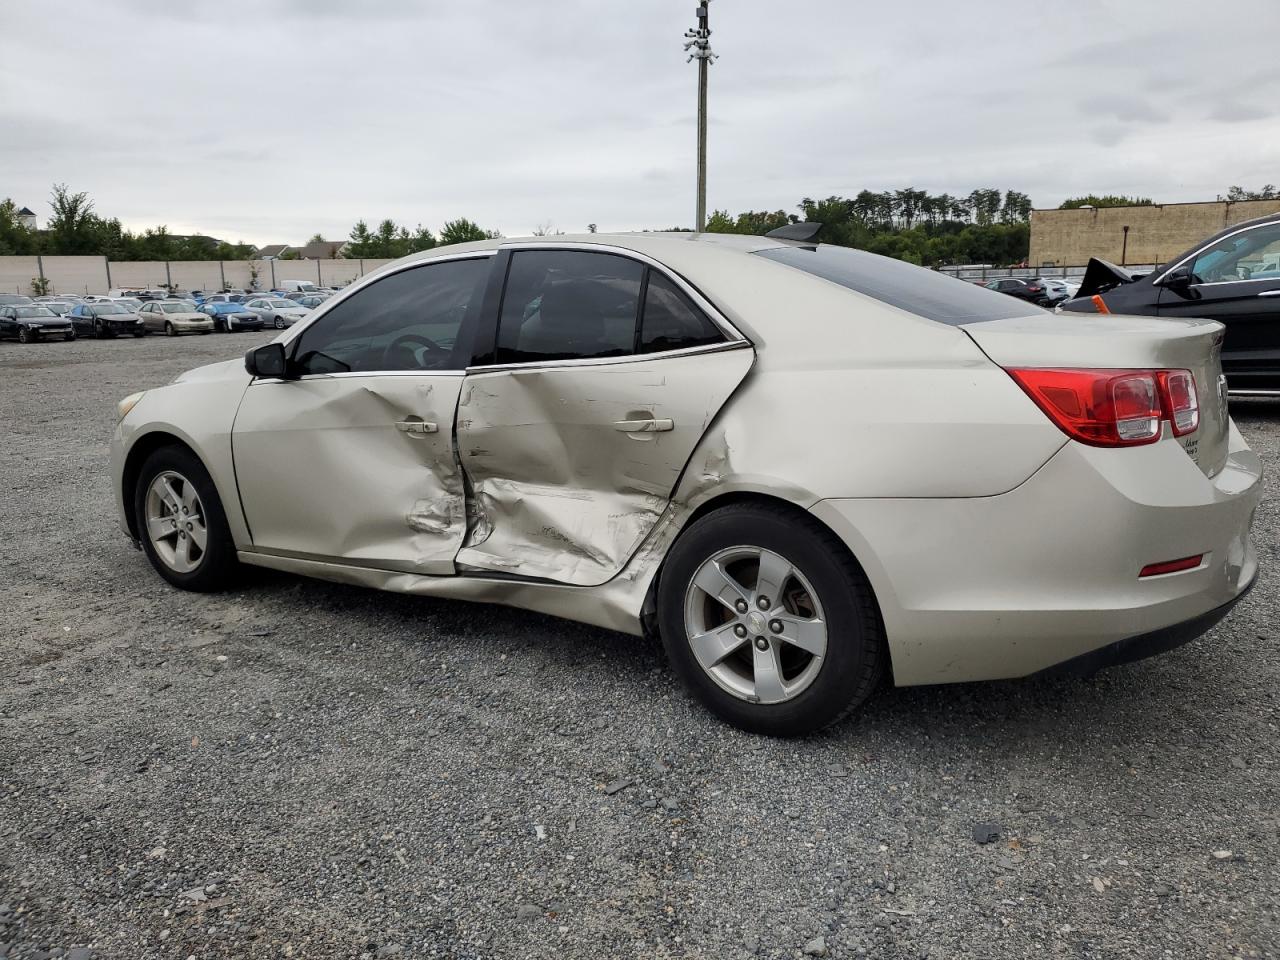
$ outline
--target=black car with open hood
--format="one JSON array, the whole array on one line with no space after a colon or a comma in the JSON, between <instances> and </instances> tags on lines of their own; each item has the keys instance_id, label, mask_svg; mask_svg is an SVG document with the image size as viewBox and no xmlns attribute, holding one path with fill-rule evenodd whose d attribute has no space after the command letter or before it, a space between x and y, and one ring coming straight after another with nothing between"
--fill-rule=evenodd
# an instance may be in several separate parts
<instances>
[{"instance_id":1,"label":"black car with open hood","mask_svg":"<svg viewBox=\"0 0 1280 960\"><path fill-rule=\"evenodd\" d=\"M1097 258L1090 261L1076 298L1061 306L1064 311L1151 315L1175 318L1199 317L1217 320L1225 325L1222 361L1230 392L1237 395L1280 396L1280 214L1234 224L1145 275L1136 277L1122 268Z\"/></svg>"}]
</instances>

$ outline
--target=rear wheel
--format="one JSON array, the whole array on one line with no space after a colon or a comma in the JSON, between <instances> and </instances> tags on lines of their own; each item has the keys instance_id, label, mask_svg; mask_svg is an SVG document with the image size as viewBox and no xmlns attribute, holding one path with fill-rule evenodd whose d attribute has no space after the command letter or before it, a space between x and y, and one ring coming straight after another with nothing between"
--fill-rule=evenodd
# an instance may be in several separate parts
<instances>
[{"instance_id":1,"label":"rear wheel","mask_svg":"<svg viewBox=\"0 0 1280 960\"><path fill-rule=\"evenodd\" d=\"M200 591L218 590L230 584L239 566L222 504L208 472L191 451L178 447L162 447L148 457L139 473L134 493L134 509L139 535L146 555L158 573L171 584L187 590Z\"/></svg>"},{"instance_id":2,"label":"rear wheel","mask_svg":"<svg viewBox=\"0 0 1280 960\"><path fill-rule=\"evenodd\" d=\"M836 723L866 701L881 680L884 663L882 627L876 602L865 575L840 540L804 512L781 505L753 503L729 506L702 517L677 540L664 564L658 588L658 615L666 651L679 677L705 705L734 725L758 733L787 736L808 733Z\"/></svg>"}]
</instances>

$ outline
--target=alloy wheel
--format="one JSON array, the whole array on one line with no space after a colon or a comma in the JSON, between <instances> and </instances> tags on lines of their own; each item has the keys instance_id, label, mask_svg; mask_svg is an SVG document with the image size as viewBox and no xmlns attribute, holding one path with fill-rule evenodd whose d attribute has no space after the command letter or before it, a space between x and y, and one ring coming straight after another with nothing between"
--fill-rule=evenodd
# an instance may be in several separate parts
<instances>
[{"instance_id":1,"label":"alloy wheel","mask_svg":"<svg viewBox=\"0 0 1280 960\"><path fill-rule=\"evenodd\" d=\"M178 573L189 573L199 566L205 554L208 536L203 506L195 487L187 478L174 471L167 470L158 474L148 487L145 504L147 534L156 554L166 566Z\"/></svg>"},{"instance_id":2,"label":"alloy wheel","mask_svg":"<svg viewBox=\"0 0 1280 960\"><path fill-rule=\"evenodd\" d=\"M737 697L754 703L775 704L791 700L810 686L819 673L827 651L827 624L817 593L802 573L780 554L759 547L743 545L720 550L698 568L687 589L685 601L685 633L696 661L718 686Z\"/></svg>"}]
</instances>

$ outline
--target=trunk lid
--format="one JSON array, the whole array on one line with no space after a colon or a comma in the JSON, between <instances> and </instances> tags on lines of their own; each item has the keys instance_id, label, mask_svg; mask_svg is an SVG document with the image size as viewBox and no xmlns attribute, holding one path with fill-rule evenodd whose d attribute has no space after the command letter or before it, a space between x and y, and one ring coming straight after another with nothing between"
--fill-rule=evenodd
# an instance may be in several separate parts
<instances>
[{"instance_id":1,"label":"trunk lid","mask_svg":"<svg viewBox=\"0 0 1280 960\"><path fill-rule=\"evenodd\" d=\"M1198 430L1176 439L1207 476L1214 477L1223 467L1227 458L1229 425L1225 382L1221 369L1222 325L1215 321L1195 319L1168 319L1121 315L1071 314L1048 314L967 324L961 327L994 362L1004 368L1093 368L1188 369L1195 378L1200 417Z\"/></svg>"}]
</instances>

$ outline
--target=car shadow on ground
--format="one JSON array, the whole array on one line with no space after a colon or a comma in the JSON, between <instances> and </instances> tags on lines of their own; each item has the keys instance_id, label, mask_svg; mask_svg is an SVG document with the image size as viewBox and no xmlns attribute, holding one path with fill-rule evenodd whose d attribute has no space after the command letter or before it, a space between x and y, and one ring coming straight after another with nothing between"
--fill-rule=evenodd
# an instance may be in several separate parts
<instances>
[{"instance_id":1,"label":"car shadow on ground","mask_svg":"<svg viewBox=\"0 0 1280 960\"><path fill-rule=\"evenodd\" d=\"M1101 731L1123 729L1133 737L1154 724L1185 723L1187 688L1236 683L1238 666L1225 658L1213 658L1214 641L1203 639L1154 659L1112 668L1090 677L1030 678L898 688L886 683L852 719L805 739L814 747L836 742L854 747L865 738L932 738L934 748L951 741L968 744L979 731L994 744L1018 753L1034 743L1039 748L1078 750L1082 735L1095 742ZM544 669L567 680L557 691L570 697L568 712L593 708L591 677L582 673L584 664L601 664L614 678L634 678L634 690L616 705L620 715L632 709L646 715L663 707L653 701L665 688L695 711L701 711L681 689L660 642L512 608L447 599L393 594L262 570L251 590L274 595L279 618L340 610L344 620L361 622L355 633L381 632L387 644L449 644L460 659L491 660L497 652L513 657L534 651ZM1224 716L1198 717L1201 736L1212 737L1214 727L1229 720ZM1217 631L1232 630L1230 618Z\"/></svg>"}]
</instances>

